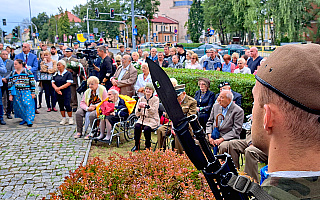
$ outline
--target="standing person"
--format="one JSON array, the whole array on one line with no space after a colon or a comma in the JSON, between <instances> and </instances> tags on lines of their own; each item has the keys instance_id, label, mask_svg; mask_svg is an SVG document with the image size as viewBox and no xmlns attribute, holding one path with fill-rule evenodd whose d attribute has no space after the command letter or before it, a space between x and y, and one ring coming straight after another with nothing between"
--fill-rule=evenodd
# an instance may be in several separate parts
<instances>
[{"instance_id":1,"label":"standing person","mask_svg":"<svg viewBox=\"0 0 320 200\"><path fill-rule=\"evenodd\" d=\"M26 123L28 127L32 127L35 116L35 107L34 103L35 93L35 83L34 76L32 72L26 68L26 64L20 59L16 59L14 62L14 66L15 70L11 72L9 79L8 85L9 89L9 100L13 102L13 106L15 118L21 118L23 122L20 122L20 126Z\"/></svg>"},{"instance_id":2,"label":"standing person","mask_svg":"<svg viewBox=\"0 0 320 200\"><path fill-rule=\"evenodd\" d=\"M128 55L124 55L122 58L122 64L116 71L114 75L115 76L111 78L112 85L120 88L120 94L125 95L127 95L131 97L135 94L134 85L136 83L137 77L137 70L132 66L131 61L131 57Z\"/></svg>"},{"instance_id":3,"label":"standing person","mask_svg":"<svg viewBox=\"0 0 320 200\"><path fill-rule=\"evenodd\" d=\"M143 63L141 68L143 73L138 75L138 77L135 85L134 88L136 92L136 93L139 98L144 96L145 88L146 84L148 83L152 83L152 81L151 76L149 70L148 63Z\"/></svg>"},{"instance_id":4,"label":"standing person","mask_svg":"<svg viewBox=\"0 0 320 200\"><path fill-rule=\"evenodd\" d=\"M158 60L156 62L160 67L167 68L169 65L168 61L164 59L164 55L163 52L158 52Z\"/></svg>"},{"instance_id":5,"label":"standing person","mask_svg":"<svg viewBox=\"0 0 320 200\"><path fill-rule=\"evenodd\" d=\"M145 95L138 100L136 109L135 110L135 115L139 118L135 124L134 131L135 146L130 150L132 151L136 151L140 149L140 137L142 133L142 129L144 131L145 141L145 149L150 149L151 147L151 134L152 130L158 127L160 123L160 119L158 111L159 105L159 98L153 95L155 89L152 83L147 83L145 86Z\"/></svg>"},{"instance_id":6,"label":"standing person","mask_svg":"<svg viewBox=\"0 0 320 200\"><path fill-rule=\"evenodd\" d=\"M179 57L179 61L180 63L184 63L184 62L186 59L186 51L184 49L183 45L179 44L177 45L176 46L177 50L177 54Z\"/></svg>"},{"instance_id":7,"label":"standing person","mask_svg":"<svg viewBox=\"0 0 320 200\"><path fill-rule=\"evenodd\" d=\"M16 48L12 47L11 47L9 52L8 50L8 52L10 56L10 60L14 60L16 55L15 52L14 54L15 49Z\"/></svg>"},{"instance_id":8,"label":"standing person","mask_svg":"<svg viewBox=\"0 0 320 200\"><path fill-rule=\"evenodd\" d=\"M215 94L211 91L210 90L210 80L207 78L199 78L198 84L200 89L201 90L196 91L194 99L197 101L197 111L199 114L199 121L202 127L205 128L209 117L211 112L211 110L215 100Z\"/></svg>"},{"instance_id":9,"label":"standing person","mask_svg":"<svg viewBox=\"0 0 320 200\"><path fill-rule=\"evenodd\" d=\"M175 47L171 47L173 48L170 48L170 57L168 57L168 61L169 65L173 63L172 58L175 54L176 56L177 51Z\"/></svg>"},{"instance_id":10,"label":"standing person","mask_svg":"<svg viewBox=\"0 0 320 200\"><path fill-rule=\"evenodd\" d=\"M195 53L191 55L191 61L190 63L185 65L185 68L188 69L196 69L203 70L202 66L199 64L198 59L198 55Z\"/></svg>"},{"instance_id":11,"label":"standing person","mask_svg":"<svg viewBox=\"0 0 320 200\"><path fill-rule=\"evenodd\" d=\"M40 45L40 51L37 51L37 57L39 61L40 58L40 52L48 50L47 49L47 45L44 43L40 43L39 47Z\"/></svg>"},{"instance_id":12,"label":"standing person","mask_svg":"<svg viewBox=\"0 0 320 200\"><path fill-rule=\"evenodd\" d=\"M238 67L240 68L236 69L235 69L234 73L249 74L251 74L251 70L247 67L246 66L246 62L244 58L240 58L239 60L238 58Z\"/></svg>"},{"instance_id":13,"label":"standing person","mask_svg":"<svg viewBox=\"0 0 320 200\"><path fill-rule=\"evenodd\" d=\"M260 64L260 62L263 58L262 57L258 55L258 49L256 47L252 47L250 50L250 57L247 62L248 68L250 68L251 72L252 75L256 69L257 71L257 69Z\"/></svg>"},{"instance_id":14,"label":"standing person","mask_svg":"<svg viewBox=\"0 0 320 200\"><path fill-rule=\"evenodd\" d=\"M4 50L3 47L4 47L3 43L0 43L0 53Z\"/></svg>"},{"instance_id":15,"label":"standing person","mask_svg":"<svg viewBox=\"0 0 320 200\"><path fill-rule=\"evenodd\" d=\"M45 77L46 80L41 80L43 88L45 91L45 96L47 107L47 112L51 112L52 111L57 112L57 109L55 108L56 102L56 97L54 88L53 88L51 83L53 75L57 72L57 61L53 60L51 57L51 53L47 50L43 52L44 59L40 64L41 69L40 70Z\"/></svg>"},{"instance_id":16,"label":"standing person","mask_svg":"<svg viewBox=\"0 0 320 200\"><path fill-rule=\"evenodd\" d=\"M73 82L72 82L70 87L71 89L71 103L72 111L75 112L76 112L77 108L78 108L78 104L76 88L79 87L78 80L79 77L79 80L82 74L77 71L71 70L73 69L65 69L71 73L72 73L73 78ZM61 60L64 60L68 66L69 63L70 65L72 61L78 63L82 65L81 61L80 60L73 57L72 55L73 51L71 48L67 48L65 51L65 57Z\"/></svg>"},{"instance_id":17,"label":"standing person","mask_svg":"<svg viewBox=\"0 0 320 200\"><path fill-rule=\"evenodd\" d=\"M231 56L227 54L223 56L223 58L225 62L222 66L222 70L223 72L227 72L234 73L235 67L235 66L231 61Z\"/></svg>"},{"instance_id":18,"label":"standing person","mask_svg":"<svg viewBox=\"0 0 320 200\"><path fill-rule=\"evenodd\" d=\"M295 44L279 47L273 52L258 71L256 77L256 84L253 90L254 103L252 112L253 116L252 125L252 138L253 144L268 155L268 177L263 182L261 186L266 191L275 199L320 199L320 193L319 187L320 183L320 159L319 155L320 141L320 78L320 46L316 44ZM303 60L303 65L296 64Z\"/></svg>"},{"instance_id":19,"label":"standing person","mask_svg":"<svg viewBox=\"0 0 320 200\"><path fill-rule=\"evenodd\" d=\"M71 89L70 87L73 82L73 78L71 72L67 71L66 68L66 63L64 60L60 60L57 65L57 69L58 69L57 73L53 76L52 85L56 93L55 95L56 95L62 117L62 119L60 123L60 125L65 125L67 122L70 126L71 125L75 122L73 122L72 113L72 109L70 105L71 97ZM69 118L69 120L67 120L65 112L66 110Z\"/></svg>"},{"instance_id":20,"label":"standing person","mask_svg":"<svg viewBox=\"0 0 320 200\"><path fill-rule=\"evenodd\" d=\"M59 50L57 52L59 56L59 57L64 55L63 49L65 49L63 48L67 46L63 46L65 45L63 43L59 43ZM60 59L59 58L59 60L60 60Z\"/></svg>"},{"instance_id":21,"label":"standing person","mask_svg":"<svg viewBox=\"0 0 320 200\"><path fill-rule=\"evenodd\" d=\"M58 61L59 59L59 55L58 54L55 46L51 46L50 50L51 54L52 61L53 60Z\"/></svg>"},{"instance_id":22,"label":"standing person","mask_svg":"<svg viewBox=\"0 0 320 200\"><path fill-rule=\"evenodd\" d=\"M30 53L31 47L30 49L30 44L26 43L23 43L22 48L22 50L23 52L17 55L16 54L15 61L16 59L20 59L27 64L24 66L33 73L35 81L38 81L37 75L38 67L38 63L37 56L34 54ZM35 102L35 113L38 114L39 114L39 111L37 109L37 97L36 97L34 98L33 98Z\"/></svg>"},{"instance_id":23,"label":"standing person","mask_svg":"<svg viewBox=\"0 0 320 200\"><path fill-rule=\"evenodd\" d=\"M121 56L125 55L125 49L124 45L120 45L119 48L120 51L116 54L118 55L122 55Z\"/></svg>"},{"instance_id":24,"label":"standing person","mask_svg":"<svg viewBox=\"0 0 320 200\"><path fill-rule=\"evenodd\" d=\"M206 50L206 54L202 56L199 60L200 65L203 67L204 67L204 61L206 61L208 57L212 56L211 55L211 51L212 50L208 49Z\"/></svg>"},{"instance_id":25,"label":"standing person","mask_svg":"<svg viewBox=\"0 0 320 200\"><path fill-rule=\"evenodd\" d=\"M220 71L221 67L221 61L219 57L218 56L218 52L214 49L210 49L210 57L206 58L208 59L204 61L203 68L205 70L215 70Z\"/></svg>"},{"instance_id":26,"label":"standing person","mask_svg":"<svg viewBox=\"0 0 320 200\"><path fill-rule=\"evenodd\" d=\"M169 68L178 68L176 69L184 68L183 64L180 62L179 61L179 56L178 55L174 55L173 57L172 55L172 64L169 64Z\"/></svg>"},{"instance_id":27,"label":"standing person","mask_svg":"<svg viewBox=\"0 0 320 200\"><path fill-rule=\"evenodd\" d=\"M5 125L6 124L3 118L4 113L2 112L4 112L2 98L2 91L3 83L2 79L4 78L2 78L3 76L1 75L7 73L7 70L5 65L2 59L0 57L0 123L1 125ZM4 49L1 53L1 56L4 51L5 53Z\"/></svg>"},{"instance_id":28,"label":"standing person","mask_svg":"<svg viewBox=\"0 0 320 200\"><path fill-rule=\"evenodd\" d=\"M158 59L157 53L157 49L156 48L152 48L150 52L150 56L149 57L152 61L156 62Z\"/></svg>"},{"instance_id":29,"label":"standing person","mask_svg":"<svg viewBox=\"0 0 320 200\"><path fill-rule=\"evenodd\" d=\"M75 55L75 57L78 52L79 48L79 42L74 42L73 45L74 45L73 50L73 55Z\"/></svg>"},{"instance_id":30,"label":"standing person","mask_svg":"<svg viewBox=\"0 0 320 200\"><path fill-rule=\"evenodd\" d=\"M167 59L171 56L170 53L169 46L165 45L164 48L164 60L169 60Z\"/></svg>"},{"instance_id":31,"label":"standing person","mask_svg":"<svg viewBox=\"0 0 320 200\"><path fill-rule=\"evenodd\" d=\"M12 119L11 113L12 111L12 103L13 102L9 101L9 93L8 89L9 89L8 85L8 81L11 73L14 69L14 61L8 59L8 52L6 51L2 51L0 55L0 56L3 61L4 65L6 68L6 73L0 73L0 76L2 76L2 81L3 85L1 88L2 96L5 96L6 100L6 114L8 119Z\"/></svg>"},{"instance_id":32,"label":"standing person","mask_svg":"<svg viewBox=\"0 0 320 200\"><path fill-rule=\"evenodd\" d=\"M143 52L142 49L138 49L138 53L140 58L144 57L143 56Z\"/></svg>"},{"instance_id":33,"label":"standing person","mask_svg":"<svg viewBox=\"0 0 320 200\"><path fill-rule=\"evenodd\" d=\"M101 84L105 86L108 91L112 86L110 79L114 74L115 70L114 72L112 65L112 61L110 57L108 56L107 55L107 51L105 46L101 45L98 48L97 52L101 59L102 59L101 61L100 68L99 68L94 65L95 68L94 69L98 71L99 71L99 80Z\"/></svg>"}]
</instances>

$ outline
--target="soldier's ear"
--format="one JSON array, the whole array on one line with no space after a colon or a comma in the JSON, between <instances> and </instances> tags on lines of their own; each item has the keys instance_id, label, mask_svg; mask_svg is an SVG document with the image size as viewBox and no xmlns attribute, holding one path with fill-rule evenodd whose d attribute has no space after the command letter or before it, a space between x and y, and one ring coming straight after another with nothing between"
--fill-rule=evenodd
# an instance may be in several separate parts
<instances>
[{"instance_id":1,"label":"soldier's ear","mask_svg":"<svg viewBox=\"0 0 320 200\"><path fill-rule=\"evenodd\" d=\"M272 112L270 106L271 105L265 104L264 107L264 112L265 110L264 117L264 128L266 132L267 130L268 134L269 134L272 128L273 124L273 120L274 116L273 117Z\"/></svg>"}]
</instances>

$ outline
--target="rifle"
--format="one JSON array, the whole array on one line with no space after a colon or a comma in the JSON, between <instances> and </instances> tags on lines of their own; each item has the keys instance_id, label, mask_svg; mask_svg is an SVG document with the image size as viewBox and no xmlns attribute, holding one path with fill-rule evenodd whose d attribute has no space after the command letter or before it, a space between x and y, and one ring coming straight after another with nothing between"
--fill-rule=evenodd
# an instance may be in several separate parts
<instances>
[{"instance_id":1,"label":"rifle","mask_svg":"<svg viewBox=\"0 0 320 200\"><path fill-rule=\"evenodd\" d=\"M148 64L153 84L162 103L173 124L175 132L188 157L198 170L201 170L205 177L211 190L217 200L229 199L236 200L248 200L250 196L254 196L258 199L273 199L261 189L259 185L252 183L249 178L242 176L238 176L237 171L230 155L225 153L225 154L214 156L205 135L204 131L199 122L196 115L192 115L187 117L183 114L182 108L177 100L177 96L170 80L164 70L150 59L148 57L146 60ZM193 130L193 132L201 147L196 144L189 131L189 123ZM225 162L222 164L220 163L220 159Z\"/></svg>"}]
</instances>

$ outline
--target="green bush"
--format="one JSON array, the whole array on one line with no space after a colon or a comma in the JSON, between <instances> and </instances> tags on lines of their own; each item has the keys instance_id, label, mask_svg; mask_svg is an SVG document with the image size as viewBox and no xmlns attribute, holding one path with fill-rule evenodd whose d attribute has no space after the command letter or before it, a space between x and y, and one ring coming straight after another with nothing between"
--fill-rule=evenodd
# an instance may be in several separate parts
<instances>
[{"instance_id":1,"label":"green bush","mask_svg":"<svg viewBox=\"0 0 320 200\"><path fill-rule=\"evenodd\" d=\"M177 44L183 45L185 49L191 49L196 48L204 44L202 43L179 43Z\"/></svg>"},{"instance_id":2,"label":"green bush","mask_svg":"<svg viewBox=\"0 0 320 200\"><path fill-rule=\"evenodd\" d=\"M244 109L245 115L251 114L253 100L252 91L253 87L255 84L255 80L254 75L248 74L236 74L224 72L214 71L208 71L188 69L177 69L167 68L164 69L170 78L176 78L179 84L186 84L186 92L189 96L194 97L196 91L199 90L198 84L198 80L201 76L207 78L211 80L210 89L212 91L216 94L219 93L218 84L219 86L220 82L227 81L231 84L231 88L242 95L242 108Z\"/></svg>"},{"instance_id":3,"label":"green bush","mask_svg":"<svg viewBox=\"0 0 320 200\"><path fill-rule=\"evenodd\" d=\"M115 153L114 157L109 157L109 161L106 165L102 160L96 158L88 162L85 167L81 166L69 175L65 180L56 193L52 194L52 199L56 200L61 199L152 199L156 200L165 199L215 199L202 173L196 169L189 159L184 155L180 155L170 150L164 152L158 150L154 152L148 150L137 153L130 152L126 158Z\"/></svg>"}]
</instances>

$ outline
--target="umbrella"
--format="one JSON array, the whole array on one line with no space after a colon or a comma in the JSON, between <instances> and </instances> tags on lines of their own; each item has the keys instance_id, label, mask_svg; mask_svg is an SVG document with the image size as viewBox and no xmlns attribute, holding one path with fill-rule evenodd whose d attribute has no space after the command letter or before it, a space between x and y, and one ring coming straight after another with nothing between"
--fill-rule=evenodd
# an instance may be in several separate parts
<instances>
[{"instance_id":1,"label":"umbrella","mask_svg":"<svg viewBox=\"0 0 320 200\"><path fill-rule=\"evenodd\" d=\"M222 116L222 120L224 120L224 117L221 113L217 115L216 118L216 125L211 135L211 138L214 139L214 140L219 138L220 134L218 127L218 120L219 116ZM216 145L214 145L214 155L217 155L218 150L218 146Z\"/></svg>"}]
</instances>

